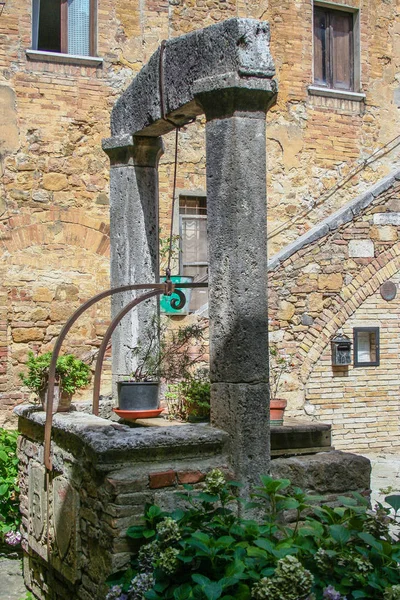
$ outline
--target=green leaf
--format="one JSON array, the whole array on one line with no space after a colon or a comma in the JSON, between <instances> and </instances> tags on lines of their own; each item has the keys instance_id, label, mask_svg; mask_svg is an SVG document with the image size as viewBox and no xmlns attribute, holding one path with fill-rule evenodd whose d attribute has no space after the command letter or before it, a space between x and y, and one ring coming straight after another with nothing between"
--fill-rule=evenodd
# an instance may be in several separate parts
<instances>
[{"instance_id":1,"label":"green leaf","mask_svg":"<svg viewBox=\"0 0 400 600\"><path fill-rule=\"evenodd\" d=\"M334 540L342 545L346 544L349 540L351 536L351 534L347 528L341 525L335 524L337 525L333 525L329 526L329 528L330 534Z\"/></svg>"},{"instance_id":2,"label":"green leaf","mask_svg":"<svg viewBox=\"0 0 400 600\"><path fill-rule=\"evenodd\" d=\"M3 496L8 492L9 488L8 484L3 484L1 485L0 486L0 496Z\"/></svg>"},{"instance_id":3,"label":"green leaf","mask_svg":"<svg viewBox=\"0 0 400 600\"><path fill-rule=\"evenodd\" d=\"M393 494L385 497L385 502L389 504L395 511L397 514L397 512L400 508L400 495L398 494Z\"/></svg>"},{"instance_id":4,"label":"green leaf","mask_svg":"<svg viewBox=\"0 0 400 600\"><path fill-rule=\"evenodd\" d=\"M152 537L156 534L155 530L149 529L143 531L143 537L145 537L147 539Z\"/></svg>"},{"instance_id":5,"label":"green leaf","mask_svg":"<svg viewBox=\"0 0 400 600\"><path fill-rule=\"evenodd\" d=\"M218 600L222 594L223 590L222 585L218 582L210 582L210 583L206 585L203 587L203 591L207 599L208 600Z\"/></svg>"},{"instance_id":6,"label":"green leaf","mask_svg":"<svg viewBox=\"0 0 400 600\"><path fill-rule=\"evenodd\" d=\"M142 526L133 526L127 529L126 535L131 538L135 539L139 539L143 537L144 537L144 527Z\"/></svg>"},{"instance_id":7,"label":"green leaf","mask_svg":"<svg viewBox=\"0 0 400 600\"><path fill-rule=\"evenodd\" d=\"M154 505L150 506L147 512L147 516L149 519L153 519L162 515L162 511L158 506Z\"/></svg>"},{"instance_id":8,"label":"green leaf","mask_svg":"<svg viewBox=\"0 0 400 600\"><path fill-rule=\"evenodd\" d=\"M210 579L200 574L193 574L192 576L192 580L202 586L206 585L210 583Z\"/></svg>"},{"instance_id":9,"label":"green leaf","mask_svg":"<svg viewBox=\"0 0 400 600\"><path fill-rule=\"evenodd\" d=\"M374 536L369 533L364 532L360 532L359 534L358 532L358 537L373 548L377 550L378 552L382 552L382 544L375 539Z\"/></svg>"},{"instance_id":10,"label":"green leaf","mask_svg":"<svg viewBox=\"0 0 400 600\"><path fill-rule=\"evenodd\" d=\"M8 461L8 457L6 453L2 450L0 450L0 460L4 461L2 462L6 462Z\"/></svg>"},{"instance_id":11,"label":"green leaf","mask_svg":"<svg viewBox=\"0 0 400 600\"><path fill-rule=\"evenodd\" d=\"M366 593L362 590L353 590L352 593L353 598L357 599L360 598L364 598L368 597Z\"/></svg>"},{"instance_id":12,"label":"green leaf","mask_svg":"<svg viewBox=\"0 0 400 600\"><path fill-rule=\"evenodd\" d=\"M173 596L175 600L189 600L187 599L191 597L192 586L188 583L184 583L174 590L174 594Z\"/></svg>"}]
</instances>

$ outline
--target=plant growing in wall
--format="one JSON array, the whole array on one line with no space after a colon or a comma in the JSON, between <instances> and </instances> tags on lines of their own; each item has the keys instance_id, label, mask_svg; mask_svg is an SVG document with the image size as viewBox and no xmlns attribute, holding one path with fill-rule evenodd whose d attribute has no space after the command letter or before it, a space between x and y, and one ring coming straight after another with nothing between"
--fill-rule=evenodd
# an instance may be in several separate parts
<instances>
[{"instance_id":1,"label":"plant growing in wall","mask_svg":"<svg viewBox=\"0 0 400 600\"><path fill-rule=\"evenodd\" d=\"M72 396L77 390L85 387L90 383L91 374L89 366L72 354L69 354L58 357L56 367L56 383L58 388L57 392L59 403L58 410L68 410ZM27 369L27 373L20 372L19 376L23 384L33 393L35 401L44 403L48 383L48 376L52 353L48 352L36 356L31 350L28 354Z\"/></svg>"}]
</instances>

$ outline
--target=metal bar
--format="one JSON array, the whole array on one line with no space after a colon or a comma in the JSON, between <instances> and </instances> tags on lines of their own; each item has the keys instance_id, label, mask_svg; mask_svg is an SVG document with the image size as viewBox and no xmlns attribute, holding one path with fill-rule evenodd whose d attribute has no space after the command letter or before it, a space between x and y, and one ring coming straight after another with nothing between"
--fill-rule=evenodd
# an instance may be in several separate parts
<instances>
[{"instance_id":1,"label":"metal bar","mask_svg":"<svg viewBox=\"0 0 400 600\"><path fill-rule=\"evenodd\" d=\"M133 284L109 289L98 294L87 301L76 310L67 321L61 331L54 347L49 368L47 400L45 429L44 440L44 463L47 469L52 470L50 455L51 437L52 419L54 396L54 389L57 359L63 342L68 332L79 317L89 308L99 301L116 293L127 291L142 289L165 289L165 284Z\"/></svg>"},{"instance_id":2,"label":"metal bar","mask_svg":"<svg viewBox=\"0 0 400 600\"><path fill-rule=\"evenodd\" d=\"M92 412L98 417L101 378L101 374L105 352L109 341L115 329L124 316L131 310L140 303L145 300L162 293L162 290L154 290L142 295L132 301L122 309L112 321L106 331L99 349L97 358L94 378L93 397Z\"/></svg>"},{"instance_id":3,"label":"metal bar","mask_svg":"<svg viewBox=\"0 0 400 600\"><path fill-rule=\"evenodd\" d=\"M169 282L155 284L137 284L127 285L109 289L102 292L91 298L77 309L66 322L59 335L54 347L49 369L47 400L45 429L44 442L44 463L47 469L51 471L52 467L50 456L51 442L51 436L54 396L54 390L56 367L57 359L64 340L70 329L80 316L89 308L101 300L114 294L127 291L142 290L148 289L164 291L165 294L170 295L173 291L174 287L181 288L203 288L208 287L208 283L184 283L174 286Z\"/></svg>"}]
</instances>

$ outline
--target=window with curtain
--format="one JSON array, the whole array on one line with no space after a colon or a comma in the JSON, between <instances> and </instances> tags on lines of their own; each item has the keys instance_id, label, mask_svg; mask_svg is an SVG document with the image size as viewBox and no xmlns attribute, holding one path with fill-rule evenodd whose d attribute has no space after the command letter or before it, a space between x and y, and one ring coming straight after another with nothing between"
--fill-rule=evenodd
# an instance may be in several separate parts
<instances>
[{"instance_id":1,"label":"window with curtain","mask_svg":"<svg viewBox=\"0 0 400 600\"><path fill-rule=\"evenodd\" d=\"M62 53L80 56L89 56L95 54L94 42L95 34L95 0L33 0L32 30L32 49L37 50Z\"/></svg>"},{"instance_id":2,"label":"window with curtain","mask_svg":"<svg viewBox=\"0 0 400 600\"><path fill-rule=\"evenodd\" d=\"M314 83L319 86L341 90L354 90L354 13L329 9L323 6L314 6Z\"/></svg>"},{"instance_id":3,"label":"window with curtain","mask_svg":"<svg viewBox=\"0 0 400 600\"><path fill-rule=\"evenodd\" d=\"M179 201L180 225L180 274L187 276L192 276L195 282L207 281L208 277L207 223L207 208L206 197L202 196L185 196L181 195ZM208 302L208 294L207 289L193 289L191 296L191 300L189 308L191 312L198 310Z\"/></svg>"}]
</instances>

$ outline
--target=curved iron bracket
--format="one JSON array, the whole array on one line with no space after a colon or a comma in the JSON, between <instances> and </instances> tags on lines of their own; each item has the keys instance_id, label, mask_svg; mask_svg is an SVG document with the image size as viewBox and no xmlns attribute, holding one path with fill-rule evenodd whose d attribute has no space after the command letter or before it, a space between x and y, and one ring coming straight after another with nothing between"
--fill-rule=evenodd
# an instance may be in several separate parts
<instances>
[{"instance_id":1,"label":"curved iron bracket","mask_svg":"<svg viewBox=\"0 0 400 600\"><path fill-rule=\"evenodd\" d=\"M99 301L115 294L128 291L143 290L150 289L152 291L137 298L128 304L119 314L116 318L123 312L123 314L120 319L135 306L142 301L154 296L164 294L169 296L174 292L179 296L180 302L172 298L171 305L175 308L183 308L185 300L181 306L182 297L184 296L169 280L163 283L153 284L135 284L122 286L115 288L111 288L96 295L84 303L72 314L63 327L56 341L53 351L49 368L48 386L46 416L44 439L44 463L46 468L51 472L52 466L50 454L51 448L51 437L54 399L54 390L56 367L57 360L63 343L70 329L81 315L88 309ZM181 283L178 288L203 288L208 287L208 283ZM100 388L100 376L98 376L98 393ZM104 348L101 364L103 362L105 350ZM106 333L110 330L111 323ZM97 371L97 361L96 363L96 373ZM97 382L95 373L95 383Z\"/></svg>"}]
</instances>

